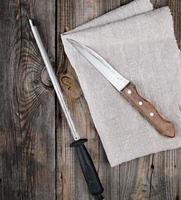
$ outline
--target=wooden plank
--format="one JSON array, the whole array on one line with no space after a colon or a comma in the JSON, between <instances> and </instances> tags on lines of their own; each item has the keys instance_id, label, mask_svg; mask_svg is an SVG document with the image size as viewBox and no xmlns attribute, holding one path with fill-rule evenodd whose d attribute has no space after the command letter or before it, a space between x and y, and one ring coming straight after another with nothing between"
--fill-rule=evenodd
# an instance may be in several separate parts
<instances>
[{"instance_id":1,"label":"wooden plank","mask_svg":"<svg viewBox=\"0 0 181 200\"><path fill-rule=\"evenodd\" d=\"M102 147L100 143L85 100L82 94L76 75L64 54L59 38L59 33L72 28L127 2L123 0L89 1L57 0L57 28L55 25L55 1L35 0L37 1L21 1L21 5L13 1L3 1L0 6L0 33L1 47L6 53L0 52L1 72L0 83L1 94L5 94L0 99L0 107L1 111L0 120L0 199L4 200L8 199L69 199L78 200L93 199L89 195L77 161L72 150L68 147L72 140L64 117L59 108L56 114L56 124L54 118L54 99L52 89L43 84L49 85L46 73L42 71L44 67L38 51L28 27L26 20L26 16L30 15L38 20L41 24L40 29L50 57L59 65L58 69L60 81L64 91L70 109L77 127L82 136L89 138L88 148L93 158L104 186L106 199L131 199L135 200L140 199L150 199L154 200L161 199L179 199L181 193L180 160L181 150L170 151L140 158L111 169L108 163ZM169 1L175 21L175 30L179 46L180 46L180 0ZM156 7L167 5L167 0L160 0L158 1L152 1ZM54 167L57 171L55 181ZM44 17L45 13L49 13L48 17ZM55 162L54 153L57 160L55 167ZM54 139L57 140L55 146Z\"/></svg>"},{"instance_id":2,"label":"wooden plank","mask_svg":"<svg viewBox=\"0 0 181 200\"><path fill-rule=\"evenodd\" d=\"M97 168L99 168L100 161L99 160L99 150L100 146L97 134L93 125L89 111L87 105L83 96L79 85L75 73L63 53L59 57L59 64L61 75L60 73L61 84L64 89L65 95L71 112L77 128L81 134L89 139L87 146ZM57 131L57 142L58 154L57 158L60 158L57 163L58 165L58 175L57 173L58 183L57 187L58 195L58 199L70 199L74 200L93 199L89 195L87 188L78 163L75 157L72 149L70 149L69 145L72 140L66 124L66 120L64 118L60 123L64 125ZM58 2L58 26L58 33L61 33L68 29L72 29L72 28L81 24L105 12L100 10L103 5L103 1L88 1L90 2L84 1L63 0ZM62 50L57 50L58 53Z\"/></svg>"},{"instance_id":3,"label":"wooden plank","mask_svg":"<svg viewBox=\"0 0 181 200\"><path fill-rule=\"evenodd\" d=\"M177 199L177 179L176 160L176 152L174 151L168 151L164 152L158 153L154 155L153 164L154 168L153 169L152 178L150 181L151 185L150 190L151 188L150 195L150 199L155 200L163 199L168 200Z\"/></svg>"},{"instance_id":4,"label":"wooden plank","mask_svg":"<svg viewBox=\"0 0 181 200\"><path fill-rule=\"evenodd\" d=\"M150 182L151 172L152 156L150 156L132 161L111 169L109 165L102 147L98 140L97 134L92 122L90 114L84 98L82 95L80 87L77 81L77 78L75 73L64 54L60 43L58 51L61 55L58 61L59 65L60 79L61 84L64 89L65 95L68 100L68 104L77 127L83 135L87 135L89 139L88 148L93 158L99 173L100 177L105 188L105 192L104 192L106 199L114 200L119 199L148 199L150 194ZM69 149L69 144L71 141L68 132L65 120L61 121L62 128L59 127L57 134L58 159L57 166L58 171L57 175L58 181L57 189L58 193L58 199L76 199L74 200L92 199L88 195L87 189L77 162L73 152ZM114 8L126 3L127 1L85 1L60 0L58 4L58 33L61 33L68 29L70 29L94 18Z\"/></svg>"},{"instance_id":5,"label":"wooden plank","mask_svg":"<svg viewBox=\"0 0 181 200\"><path fill-rule=\"evenodd\" d=\"M178 0L169 0L169 3L168 4L171 9L174 20L174 25L175 33L177 40L179 48L181 48L181 23L180 25L181 17L181 2Z\"/></svg>"},{"instance_id":6,"label":"wooden plank","mask_svg":"<svg viewBox=\"0 0 181 200\"><path fill-rule=\"evenodd\" d=\"M74 200L79 199L89 199L89 196L86 185L80 170L79 164L76 159L74 155L74 151L69 146L72 141L72 139L64 117L60 123L59 116L58 121L62 126L58 125L59 129L57 131L57 173L57 199L63 199L67 200L70 199ZM87 113L87 109L85 101L82 96L82 94L74 72L71 67L67 59L64 55L62 49L56 50L63 55L58 55L59 59L58 62L60 67L59 70L61 73L60 75L61 85L64 89L64 90L68 105L77 128L83 137L87 134L94 135L94 128L91 123L89 113ZM79 9L82 9L83 3L79 5L80 1L73 1L66 0L64 1L58 1L58 34L63 32L68 29L74 28L77 22L78 24L76 13L79 13ZM61 47L61 45L57 45Z\"/></svg>"},{"instance_id":7,"label":"wooden plank","mask_svg":"<svg viewBox=\"0 0 181 200\"><path fill-rule=\"evenodd\" d=\"M175 150L163 152L154 155L153 162L154 169L153 170L151 182L151 192L150 199L153 200L162 199L169 200L176 199L176 200L180 199L181 193L181 178L180 174L181 164L180 160L181 150L179 149L180 150ZM181 16L181 2L178 0L171 1L171 0L166 3L171 9L174 21L175 33L178 42L178 46L180 47L181 35L181 28L180 24Z\"/></svg>"},{"instance_id":8,"label":"wooden plank","mask_svg":"<svg viewBox=\"0 0 181 200\"><path fill-rule=\"evenodd\" d=\"M170 157L171 164L169 165L168 164L169 169L170 169L175 169L170 172L171 180L174 179L175 183L174 182L175 187L173 192L172 190L172 193L175 197L176 200L179 200L181 197L181 149L179 149L175 151L174 150ZM177 42L180 49L181 47L181 10L181 1L177 0L169 0L169 5L171 9L173 15L174 21L175 35L176 33ZM174 162L176 164L173 164L172 163ZM173 167L173 165L174 165L174 168Z\"/></svg>"},{"instance_id":9,"label":"wooden plank","mask_svg":"<svg viewBox=\"0 0 181 200\"><path fill-rule=\"evenodd\" d=\"M168 6L168 0L151 0L151 1L154 6L154 8L159 8L164 6Z\"/></svg>"},{"instance_id":10,"label":"wooden plank","mask_svg":"<svg viewBox=\"0 0 181 200\"><path fill-rule=\"evenodd\" d=\"M19 1L2 1L0 7L1 18L0 22L1 30L0 29L1 47L0 57L1 63L1 95L1 106L0 123L1 131L0 136L1 140L0 163L0 196L2 200L19 199L44 200L55 199L55 188L54 165L55 161L54 156L54 143L55 123L54 112L55 114L54 103L54 96L53 92L45 87L41 80L42 70L44 67L29 27L27 19L28 15L35 18L41 23L40 29L44 39L46 47L49 49L50 55L54 55L55 32L54 13L55 8L54 1L48 2L44 0L27 1L23 0Z\"/></svg>"},{"instance_id":11,"label":"wooden plank","mask_svg":"<svg viewBox=\"0 0 181 200\"><path fill-rule=\"evenodd\" d=\"M161 199L170 199L174 198L176 192L176 188L178 188L177 182L175 178L176 174L174 169L176 165L174 161L175 157L174 151L167 152L149 156L132 161L110 170L102 148L100 144L100 152L94 152L95 160L99 170L99 173L105 188L105 195L106 199ZM63 14L58 18L62 27L58 31L63 33L66 28L70 29L85 22L114 8L127 2L125 1L89 1L87 6L87 1L76 1L76 3L69 1L60 1L59 6L59 13ZM63 66L64 75L60 75L67 78L66 84L61 84L64 88L67 99L68 97L69 104L76 119L82 117L78 113L83 111L85 109L87 114L82 115L87 119L86 123L77 124L80 129L88 131L87 137L91 139L90 131L93 130L93 141L90 140L90 146L89 144L90 151L96 147L94 142L97 138L96 133L93 128L89 126L91 119L86 103L79 105L79 101L85 102L84 98L81 95L80 89L77 83L76 75L72 69L64 56L63 63L61 58L59 61L61 67ZM87 193L86 188L82 186L83 182L75 178L75 167L77 170L76 164L68 163L76 160L69 148L66 153L66 148L70 141L69 140L67 145L63 141L64 156L63 163L66 162L66 166L62 172L63 176L69 175L67 179L62 179L61 185L64 186L66 181L66 189L63 190L63 197L66 199L72 198L73 199L83 199L88 198L85 193ZM167 0L162 0L158 1L152 1L155 8L164 6L168 4ZM59 137L58 141L62 141L68 137L63 135L61 139ZM76 172L76 176L81 177L80 170ZM176 13L177 27L179 22L178 15ZM66 134L67 127L64 127L63 133ZM58 185L59 193L61 193L60 185ZM175 4L172 1L172 7L175 8ZM81 183L80 192L78 187ZM180 33L180 29L178 30L176 34ZM76 88L72 86L76 84ZM178 200L178 195L175 196ZM177 8L178 6L178 0L177 2ZM179 9L176 10L178 13ZM77 95L75 99L75 94ZM65 161L66 159L70 161Z\"/></svg>"}]
</instances>

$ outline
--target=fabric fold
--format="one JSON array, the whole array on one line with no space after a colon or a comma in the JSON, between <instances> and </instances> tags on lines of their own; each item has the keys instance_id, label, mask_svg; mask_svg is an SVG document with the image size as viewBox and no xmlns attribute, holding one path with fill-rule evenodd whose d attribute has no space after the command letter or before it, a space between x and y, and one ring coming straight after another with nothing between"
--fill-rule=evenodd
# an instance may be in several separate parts
<instances>
[{"instance_id":1,"label":"fabric fold","mask_svg":"<svg viewBox=\"0 0 181 200\"><path fill-rule=\"evenodd\" d=\"M180 51L177 46L174 34L172 17L169 8L166 7L152 11L152 4L147 0L138 0L126 5L81 26L72 31L62 35L62 39L66 53L77 75L95 125L105 150L106 154L111 166L115 166L124 162L153 153L181 147L181 110L180 112L181 86ZM171 139L161 136L135 109L131 107L102 75L83 57L74 49L67 39L73 39L93 49L105 59L119 72L137 85L138 89L149 101L153 102L159 111L170 120L173 121L176 127L176 138Z\"/></svg>"}]
</instances>

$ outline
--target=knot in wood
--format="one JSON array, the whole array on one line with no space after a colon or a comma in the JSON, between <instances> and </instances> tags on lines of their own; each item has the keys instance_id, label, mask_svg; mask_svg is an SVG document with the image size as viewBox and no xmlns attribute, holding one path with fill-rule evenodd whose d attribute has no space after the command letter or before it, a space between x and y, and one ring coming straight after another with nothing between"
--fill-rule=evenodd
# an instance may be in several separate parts
<instances>
[{"instance_id":1,"label":"knot in wood","mask_svg":"<svg viewBox=\"0 0 181 200\"><path fill-rule=\"evenodd\" d=\"M44 86L48 87L52 87L52 83L49 76L47 71L45 67L44 67L41 72L41 82L42 82Z\"/></svg>"},{"instance_id":2,"label":"knot in wood","mask_svg":"<svg viewBox=\"0 0 181 200\"><path fill-rule=\"evenodd\" d=\"M81 89L78 83L74 77L68 74L61 74L59 79L62 87L67 94L68 95L73 99L78 99L82 94Z\"/></svg>"}]
</instances>

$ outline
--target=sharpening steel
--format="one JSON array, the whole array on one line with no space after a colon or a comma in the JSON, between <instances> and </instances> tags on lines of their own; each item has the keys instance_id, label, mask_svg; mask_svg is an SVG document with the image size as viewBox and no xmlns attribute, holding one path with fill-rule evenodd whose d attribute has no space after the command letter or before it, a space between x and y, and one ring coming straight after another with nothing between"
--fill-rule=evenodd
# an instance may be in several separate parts
<instances>
[{"instance_id":1,"label":"sharpening steel","mask_svg":"<svg viewBox=\"0 0 181 200\"><path fill-rule=\"evenodd\" d=\"M75 126L71 117L68 109L63 97L63 93L62 92L54 71L49 59L46 51L41 39L38 31L36 27L31 19L29 19L29 23L35 39L41 55L50 78L54 88L60 104L62 108L66 118L72 134L74 141L70 146L75 147L80 164L83 173L88 186L88 188L91 194L95 196L95 199L100 200L104 199L102 195L104 189L103 188L99 178L92 160L84 144L88 140L86 139L81 139L79 134L77 132Z\"/></svg>"}]
</instances>

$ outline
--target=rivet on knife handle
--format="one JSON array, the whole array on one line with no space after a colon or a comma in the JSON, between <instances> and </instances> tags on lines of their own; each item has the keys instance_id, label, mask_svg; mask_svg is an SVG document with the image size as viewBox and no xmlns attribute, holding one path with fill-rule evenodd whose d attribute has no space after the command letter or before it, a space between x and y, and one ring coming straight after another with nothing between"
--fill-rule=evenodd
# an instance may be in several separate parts
<instances>
[{"instance_id":1,"label":"rivet on knife handle","mask_svg":"<svg viewBox=\"0 0 181 200\"><path fill-rule=\"evenodd\" d=\"M163 118L152 104L138 94L136 87L133 83L129 83L121 92L121 93L128 101L131 105L135 107L135 109L139 111L151 124L153 126L154 126L157 131L161 134L165 136L171 137L175 137L175 129L173 124L169 121Z\"/></svg>"}]
</instances>

